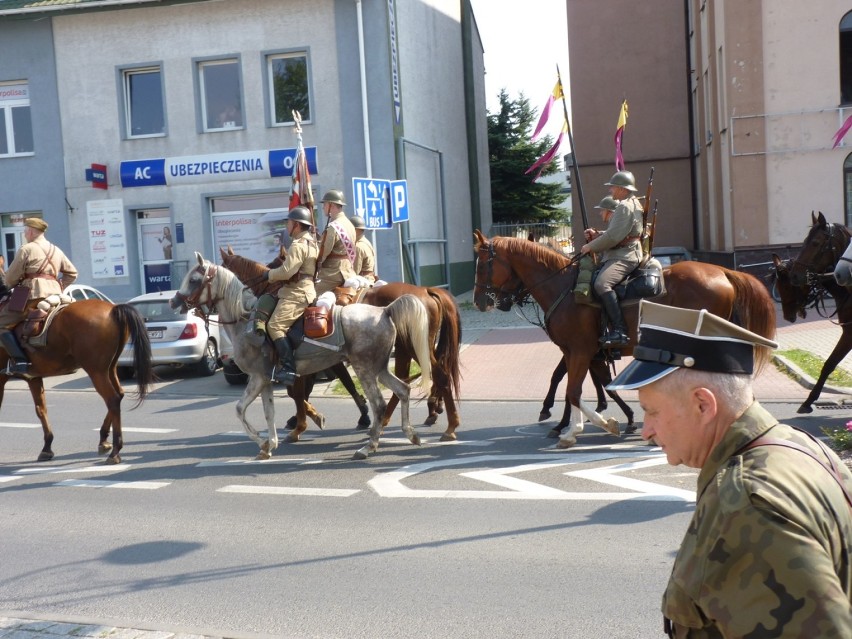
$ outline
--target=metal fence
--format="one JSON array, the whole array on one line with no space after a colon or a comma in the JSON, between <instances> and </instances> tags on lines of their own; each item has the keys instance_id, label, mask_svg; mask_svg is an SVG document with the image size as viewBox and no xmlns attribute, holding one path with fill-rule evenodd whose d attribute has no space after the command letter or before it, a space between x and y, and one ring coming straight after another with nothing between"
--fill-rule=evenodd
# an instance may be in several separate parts
<instances>
[{"instance_id":1,"label":"metal fence","mask_svg":"<svg viewBox=\"0 0 852 639\"><path fill-rule=\"evenodd\" d=\"M539 223L515 223L493 224L490 231L490 236L512 237L532 240L569 254L573 252L572 226L568 224L553 222L543 222Z\"/></svg>"}]
</instances>

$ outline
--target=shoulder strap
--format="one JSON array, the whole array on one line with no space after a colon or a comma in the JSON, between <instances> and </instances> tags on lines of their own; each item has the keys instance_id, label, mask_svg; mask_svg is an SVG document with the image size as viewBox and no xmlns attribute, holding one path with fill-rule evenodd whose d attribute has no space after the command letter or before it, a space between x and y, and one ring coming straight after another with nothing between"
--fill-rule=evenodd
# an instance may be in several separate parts
<instances>
[{"instance_id":1,"label":"shoulder strap","mask_svg":"<svg viewBox=\"0 0 852 639\"><path fill-rule=\"evenodd\" d=\"M852 509L852 495L844 482L841 474L830 455L826 454L826 462L819 458L810 450L803 446L795 442L767 436L768 435L764 435L752 441L739 450L737 454L741 453L756 447L772 445L785 447L805 454L813 459L823 467L835 480L843 492L848 504ZM796 429L810 437L823 451L827 451L825 444L805 431Z\"/></svg>"}]
</instances>

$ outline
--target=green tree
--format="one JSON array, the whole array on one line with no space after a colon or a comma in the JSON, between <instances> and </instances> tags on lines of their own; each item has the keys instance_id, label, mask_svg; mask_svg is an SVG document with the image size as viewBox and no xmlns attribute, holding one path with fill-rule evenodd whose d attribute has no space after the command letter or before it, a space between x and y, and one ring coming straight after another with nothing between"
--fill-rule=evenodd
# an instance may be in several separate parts
<instances>
[{"instance_id":1,"label":"green tree","mask_svg":"<svg viewBox=\"0 0 852 639\"><path fill-rule=\"evenodd\" d=\"M551 221L570 222L570 214L560 207L566 199L558 183L532 182L536 172L525 174L526 170L554 144L555 140L548 135L534 143L529 141L536 121L537 113L530 107L528 99L521 93L516 101L510 100L505 88L499 93L500 108L498 113L487 113L492 205L494 223L526 223ZM542 175L549 175L559 170L555 160L545 165ZM568 151L563 139L562 153Z\"/></svg>"}]
</instances>

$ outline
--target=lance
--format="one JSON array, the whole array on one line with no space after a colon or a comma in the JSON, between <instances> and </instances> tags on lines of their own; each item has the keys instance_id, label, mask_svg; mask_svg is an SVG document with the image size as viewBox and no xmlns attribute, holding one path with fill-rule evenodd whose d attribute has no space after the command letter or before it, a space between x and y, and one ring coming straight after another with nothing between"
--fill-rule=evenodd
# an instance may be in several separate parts
<instances>
[{"instance_id":1,"label":"lance","mask_svg":"<svg viewBox=\"0 0 852 639\"><path fill-rule=\"evenodd\" d=\"M583 195L577 156L574 145L573 136L568 116L567 108L564 89L561 80L561 75L557 63L557 73L560 90L562 97L563 111L569 139L569 144L571 149L572 165L575 177L576 184L572 185L576 190L579 203L584 232L589 227L588 219Z\"/></svg>"}]
</instances>

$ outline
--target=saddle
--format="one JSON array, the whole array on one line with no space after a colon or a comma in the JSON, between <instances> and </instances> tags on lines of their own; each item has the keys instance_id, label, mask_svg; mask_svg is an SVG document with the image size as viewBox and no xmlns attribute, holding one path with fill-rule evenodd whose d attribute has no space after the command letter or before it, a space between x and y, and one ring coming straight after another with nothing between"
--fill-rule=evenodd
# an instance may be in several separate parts
<instances>
[{"instance_id":1,"label":"saddle","mask_svg":"<svg viewBox=\"0 0 852 639\"><path fill-rule=\"evenodd\" d=\"M16 325L13 331L23 348L39 348L46 346L48 329L53 320L58 313L74 301L72 297L62 294L54 294L40 300L36 306L30 309L24 321Z\"/></svg>"},{"instance_id":2,"label":"saddle","mask_svg":"<svg viewBox=\"0 0 852 639\"><path fill-rule=\"evenodd\" d=\"M664 294L666 289L661 264L656 258L651 257L645 259L627 278L613 289L616 293L620 302L634 301L645 298L653 298ZM600 271L595 271L594 277L595 279ZM592 292L595 289L592 284Z\"/></svg>"}]
</instances>

